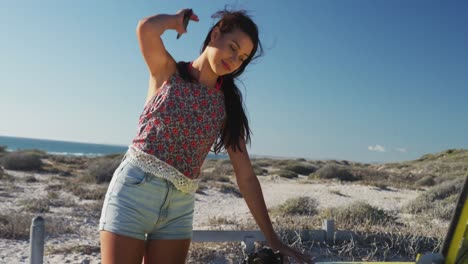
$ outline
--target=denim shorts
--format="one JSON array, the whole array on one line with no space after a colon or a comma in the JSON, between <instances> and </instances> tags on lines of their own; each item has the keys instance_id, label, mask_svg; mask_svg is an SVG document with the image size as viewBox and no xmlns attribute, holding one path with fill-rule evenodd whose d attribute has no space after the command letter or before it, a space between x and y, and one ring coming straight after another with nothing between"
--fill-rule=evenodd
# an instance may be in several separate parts
<instances>
[{"instance_id":1,"label":"denim shorts","mask_svg":"<svg viewBox=\"0 0 468 264\"><path fill-rule=\"evenodd\" d=\"M160 177L145 172L125 157L114 173L106 194L101 214L99 226L99 230L105 230L113 233L130 237L142 240L161 239L190 239L192 236L194 204L195 198L194 194L184 193L179 190L170 182Z\"/></svg>"}]
</instances>

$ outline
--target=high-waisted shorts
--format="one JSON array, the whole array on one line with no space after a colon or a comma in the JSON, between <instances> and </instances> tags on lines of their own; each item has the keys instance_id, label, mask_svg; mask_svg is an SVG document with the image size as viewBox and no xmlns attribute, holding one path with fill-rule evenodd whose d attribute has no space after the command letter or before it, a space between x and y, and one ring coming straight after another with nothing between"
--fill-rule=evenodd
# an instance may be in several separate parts
<instances>
[{"instance_id":1,"label":"high-waisted shorts","mask_svg":"<svg viewBox=\"0 0 468 264\"><path fill-rule=\"evenodd\" d=\"M179 190L170 182L160 177L147 173L131 162L129 158L124 158L119 166L114 173L106 194L100 218L99 229L126 236L142 240L161 239L190 239L192 236L194 203L195 199L194 194L184 193Z\"/></svg>"}]
</instances>

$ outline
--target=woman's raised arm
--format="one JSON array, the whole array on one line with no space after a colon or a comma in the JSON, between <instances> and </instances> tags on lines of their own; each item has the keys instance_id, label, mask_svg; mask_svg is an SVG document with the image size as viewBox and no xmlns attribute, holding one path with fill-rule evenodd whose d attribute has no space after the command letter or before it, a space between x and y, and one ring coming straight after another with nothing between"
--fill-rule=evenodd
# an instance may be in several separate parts
<instances>
[{"instance_id":1,"label":"woman's raised arm","mask_svg":"<svg viewBox=\"0 0 468 264\"><path fill-rule=\"evenodd\" d=\"M176 63L172 56L167 51L160 36L167 30L171 29L176 31L181 34L186 32L186 31L183 25L183 18L184 14L188 9L179 10L175 15L160 14L141 19L138 23L136 30L137 36L139 43L140 49L150 72L151 78L154 83L153 88L158 88L176 71ZM191 20L198 21L198 17L193 13Z\"/></svg>"}]
</instances>

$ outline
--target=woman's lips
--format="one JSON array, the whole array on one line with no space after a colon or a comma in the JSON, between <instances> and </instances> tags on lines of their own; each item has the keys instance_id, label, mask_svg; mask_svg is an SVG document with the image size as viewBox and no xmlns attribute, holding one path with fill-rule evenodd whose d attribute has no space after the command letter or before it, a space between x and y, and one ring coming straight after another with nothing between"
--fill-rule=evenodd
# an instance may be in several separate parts
<instances>
[{"instance_id":1,"label":"woman's lips","mask_svg":"<svg viewBox=\"0 0 468 264\"><path fill-rule=\"evenodd\" d=\"M227 71L231 71L231 69L229 65L223 60L221 61L223 65L223 66Z\"/></svg>"}]
</instances>

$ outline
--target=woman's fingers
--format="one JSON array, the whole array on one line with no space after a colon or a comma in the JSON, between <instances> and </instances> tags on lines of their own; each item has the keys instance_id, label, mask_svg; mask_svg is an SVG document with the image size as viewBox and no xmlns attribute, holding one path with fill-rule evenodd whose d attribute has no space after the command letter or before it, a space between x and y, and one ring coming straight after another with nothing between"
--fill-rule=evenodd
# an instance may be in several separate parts
<instances>
[{"instance_id":1,"label":"woman's fingers","mask_svg":"<svg viewBox=\"0 0 468 264\"><path fill-rule=\"evenodd\" d=\"M186 13L191 11L191 9L180 9L176 14L177 17L179 22L176 28L176 32L177 31L179 35L181 35L187 32L185 23L184 22L184 18ZM199 21L198 17L192 10L192 13L188 20L191 20L197 22ZM188 21L187 22L188 24Z\"/></svg>"},{"instance_id":2,"label":"woman's fingers","mask_svg":"<svg viewBox=\"0 0 468 264\"><path fill-rule=\"evenodd\" d=\"M193 21L199 22L199 20L198 16L194 13L192 13L192 17L191 15L190 20L194 20Z\"/></svg>"},{"instance_id":3,"label":"woman's fingers","mask_svg":"<svg viewBox=\"0 0 468 264\"><path fill-rule=\"evenodd\" d=\"M314 264L315 262L313 261L311 256L304 254L298 251L286 246L285 250L284 250L283 254L293 258L300 263Z\"/></svg>"}]
</instances>

